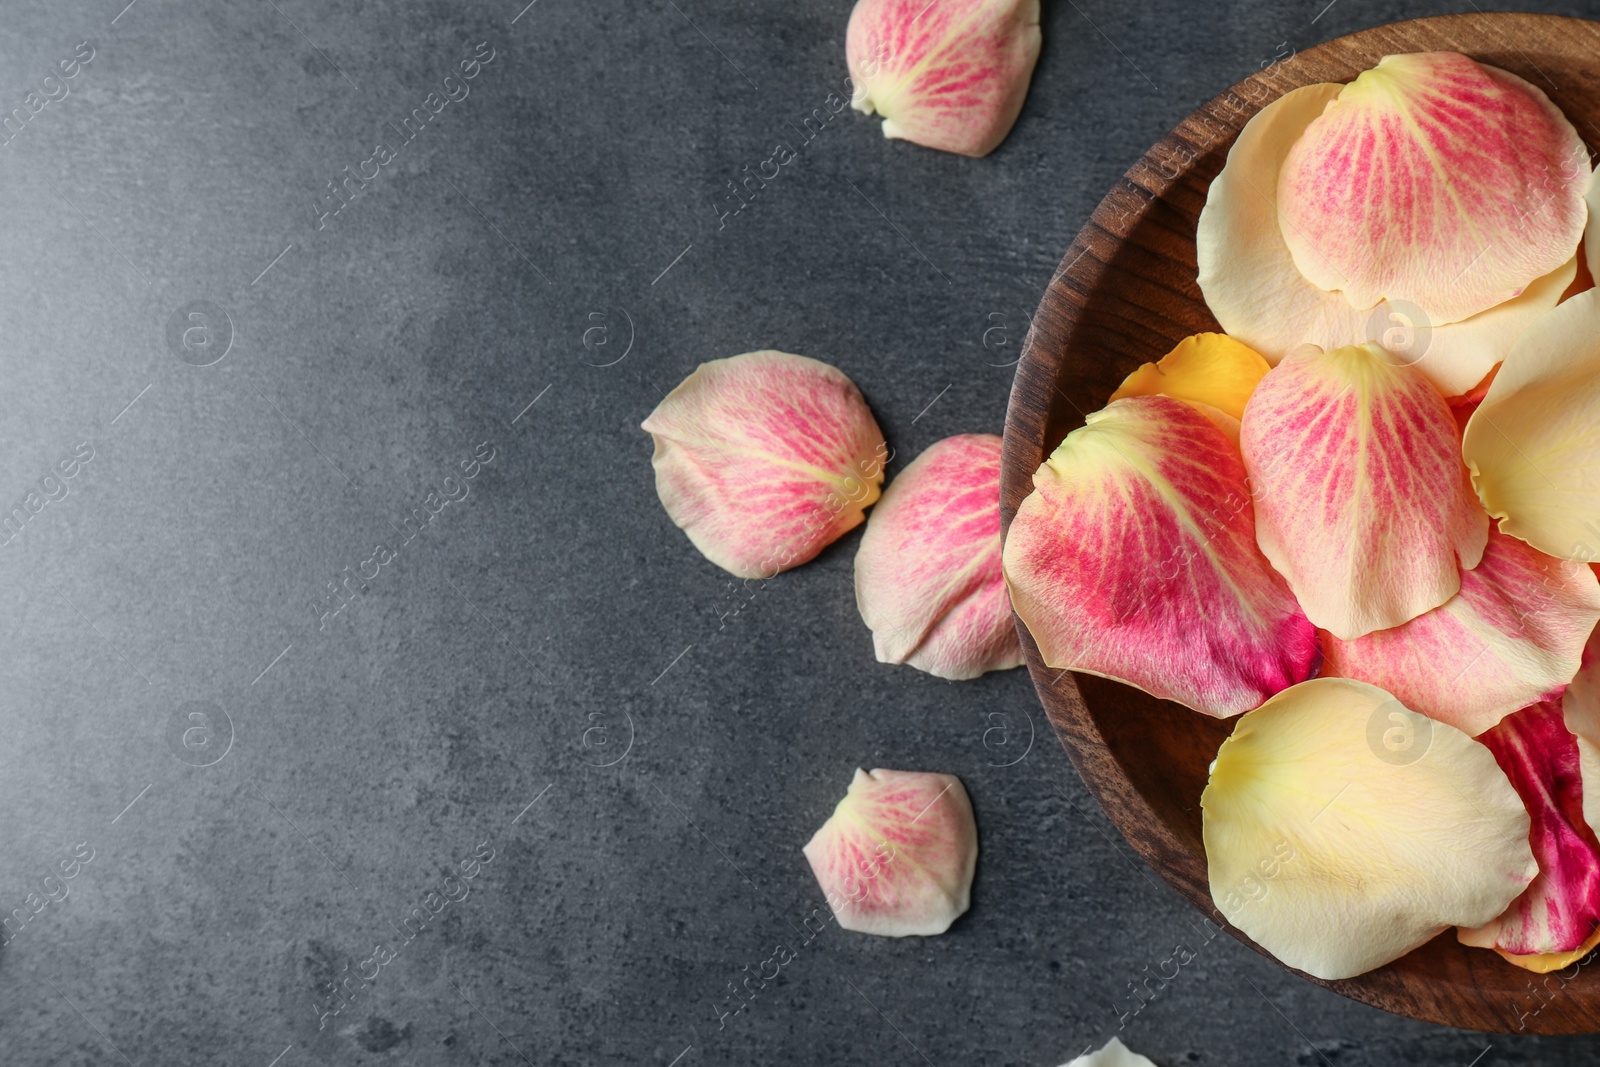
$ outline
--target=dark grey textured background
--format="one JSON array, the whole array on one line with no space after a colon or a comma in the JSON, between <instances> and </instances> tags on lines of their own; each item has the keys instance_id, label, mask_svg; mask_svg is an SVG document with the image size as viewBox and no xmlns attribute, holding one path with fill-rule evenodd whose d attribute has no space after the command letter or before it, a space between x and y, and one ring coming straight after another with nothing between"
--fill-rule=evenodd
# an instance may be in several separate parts
<instances>
[{"instance_id":1,"label":"dark grey textured background","mask_svg":"<svg viewBox=\"0 0 1600 1067\"><path fill-rule=\"evenodd\" d=\"M6 2L0 17L0 114L23 101L84 40L95 58L0 151L1 508L18 504L83 441L95 457L0 550L1 913L22 909L0 953L0 1063L107 1064L1057 1064L1116 1033L1130 983L1196 936L1192 912L1133 858L1077 782L1019 670L959 686L876 664L851 596L852 536L746 603L667 521L654 495L642 417L701 360L772 346L836 362L864 388L901 461L950 433L999 430L1026 315L1100 193L1186 112L1287 48L1456 4L1045 0L1045 49L1021 123L998 153L976 162L882 140L876 121L841 114L740 214L717 224L724 188L844 85L846 1L572 0L436 2ZM978 812L983 850L972 910L946 937L889 941L826 929L737 1016L724 998L822 903L799 850L860 765L950 771L964 778ZM1122 1034L1165 1067L1184 1065L1600 1063L1600 1039L1492 1038L1407 1022L1338 998L1219 937ZM349 207L317 229L318 197L485 40L495 58ZM324 1031L317 1030L317 986L359 965L479 845L493 859ZM318 628L327 583L359 564L483 442L495 458L346 610ZM182 363L166 339L173 312L203 299L232 321L228 354L207 368ZM44 880L80 846L92 859L46 903Z\"/></svg>"}]
</instances>

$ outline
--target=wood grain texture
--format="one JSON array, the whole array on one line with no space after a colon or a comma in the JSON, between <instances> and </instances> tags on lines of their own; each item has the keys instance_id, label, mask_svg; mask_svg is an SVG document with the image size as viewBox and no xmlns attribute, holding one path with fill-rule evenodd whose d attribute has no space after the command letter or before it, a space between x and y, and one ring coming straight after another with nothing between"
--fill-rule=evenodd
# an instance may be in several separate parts
<instances>
[{"instance_id":1,"label":"wood grain texture","mask_svg":"<svg viewBox=\"0 0 1600 1067\"><path fill-rule=\"evenodd\" d=\"M1261 107L1294 88L1319 82L1347 82L1388 54L1451 49L1514 72L1547 92L1592 146L1600 139L1600 22L1521 14L1472 14L1421 19L1363 31L1300 53L1252 76L1198 109L1140 159L1104 198L1065 255L1039 306L1016 373L1006 424L1000 508L1006 530L1045 456L1139 364L1158 358L1185 335L1218 328L1196 284L1195 226L1209 186L1239 130ZM1207 885L1199 803L1209 763L1232 726L1120 684L1045 667L1029 634L1019 625L1031 675L1060 741L1111 820L1149 864L1214 922L1227 926L1212 905ZM1460 947L1451 931L1384 968L1354 979L1319 983L1353 999L1420 1020L1485 1031L1541 1033L1600 1033L1600 963L1558 975L1536 976L1507 964L1491 951Z\"/></svg>"}]
</instances>

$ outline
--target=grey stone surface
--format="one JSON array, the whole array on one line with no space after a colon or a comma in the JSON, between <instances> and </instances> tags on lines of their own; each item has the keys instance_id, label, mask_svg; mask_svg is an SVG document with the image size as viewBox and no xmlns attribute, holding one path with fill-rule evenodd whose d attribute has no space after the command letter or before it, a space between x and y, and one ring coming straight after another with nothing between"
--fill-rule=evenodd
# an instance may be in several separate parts
<instances>
[{"instance_id":1,"label":"grey stone surface","mask_svg":"<svg viewBox=\"0 0 1600 1067\"><path fill-rule=\"evenodd\" d=\"M1277 53L1372 24L1453 8L1445 3L1046 0L1045 51L1021 122L1000 152L976 162L883 141L873 120L841 114L740 214L718 221L725 186L846 85L841 43L850 3L673 0L193 3L7 0L0 37L0 112L61 88L0 151L1 504L39 507L0 555L0 912L24 911L0 953L0 1063L39 1064L1057 1064L1118 1031L1129 983L1195 935L1195 915L1115 837L1050 735L1022 671L956 685L876 664L852 600L852 535L739 610L726 578L697 555L656 504L641 419L700 360L778 346L838 363L861 385L903 461L943 435L1000 429L1017 341L1050 271L1106 187L1182 115ZM724 998L822 903L799 850L860 764L959 773L976 803L983 849L972 911L945 937L894 942L825 929L736 1016ZM1600 1063L1600 1039L1489 1038L1401 1020L1328 994L1220 937L1122 1032L1161 1065ZM457 495L342 611L323 621L328 584L370 558L433 493ZM393 129L481 44L494 58L409 142ZM319 224L328 182L361 165L382 140L396 155L349 205ZM349 968L377 976L319 1031L317 989ZM94 53L65 83L45 80L85 42Z\"/></svg>"}]
</instances>

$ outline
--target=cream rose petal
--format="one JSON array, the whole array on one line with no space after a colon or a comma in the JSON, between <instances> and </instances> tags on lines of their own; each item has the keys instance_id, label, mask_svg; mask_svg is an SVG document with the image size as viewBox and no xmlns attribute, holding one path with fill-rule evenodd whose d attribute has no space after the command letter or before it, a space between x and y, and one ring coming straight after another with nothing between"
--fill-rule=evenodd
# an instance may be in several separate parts
<instances>
[{"instance_id":1,"label":"cream rose petal","mask_svg":"<svg viewBox=\"0 0 1600 1067\"><path fill-rule=\"evenodd\" d=\"M1403 623L1448 601L1460 589L1460 570L1477 566L1486 541L1489 520L1475 500L1460 457L1455 420L1443 398L1414 368L1393 362L1380 347L1368 344L1325 352L1309 345L1297 350L1269 372L1251 396L1241 428L1241 450L1254 492L1257 537L1264 554L1284 577L1312 622L1345 640Z\"/></svg>"},{"instance_id":2,"label":"cream rose petal","mask_svg":"<svg viewBox=\"0 0 1600 1067\"><path fill-rule=\"evenodd\" d=\"M654 466L658 494L670 517L710 561L740 577L767 577L812 559L827 545L863 520L864 510L878 498L887 452L884 438L858 389L839 369L816 360L775 351L760 351L705 363L663 399L642 425L655 441Z\"/></svg>"},{"instance_id":3,"label":"cream rose petal","mask_svg":"<svg viewBox=\"0 0 1600 1067\"><path fill-rule=\"evenodd\" d=\"M1014 609L1035 639L1046 664L1121 680L1213 716L1226 717L1257 706L1268 696L1311 675L1317 655L1315 630L1257 547L1248 486L1235 447L1207 415L1179 399L1140 396L1113 401L1070 434L1034 475L1034 490L1022 503L1009 530L1002 557Z\"/></svg>"},{"instance_id":4,"label":"cream rose petal","mask_svg":"<svg viewBox=\"0 0 1600 1067\"><path fill-rule=\"evenodd\" d=\"M1514 346L1466 428L1461 450L1484 508L1501 520L1500 529L1549 554L1572 560L1600 561L1600 290L1592 289L1569 298L1530 328Z\"/></svg>"},{"instance_id":5,"label":"cream rose petal","mask_svg":"<svg viewBox=\"0 0 1600 1067\"><path fill-rule=\"evenodd\" d=\"M1565 726L1577 739L1581 779L1584 785L1582 796L1583 814L1586 822L1596 833L1600 833L1600 628L1591 634L1583 652L1580 668L1568 684L1561 697Z\"/></svg>"},{"instance_id":6,"label":"cream rose petal","mask_svg":"<svg viewBox=\"0 0 1600 1067\"><path fill-rule=\"evenodd\" d=\"M1220 912L1235 926L1284 963L1321 979L1350 978L1396 959L1452 926L1478 926L1501 914L1538 873L1528 839L1530 820L1521 800L1487 748L1451 726L1418 716L1378 687L1346 679L1320 678L1292 687L1243 717L1221 747L1201 801L1210 890Z\"/></svg>"},{"instance_id":7,"label":"cream rose petal","mask_svg":"<svg viewBox=\"0 0 1600 1067\"><path fill-rule=\"evenodd\" d=\"M1580 949L1600 927L1600 845L1584 820L1577 742L1564 724L1560 703L1538 703L1515 713L1478 738L1489 748L1526 805L1532 821L1530 840L1540 873L1508 910L1484 926L1457 931L1460 942L1519 956L1567 953Z\"/></svg>"},{"instance_id":8,"label":"cream rose petal","mask_svg":"<svg viewBox=\"0 0 1600 1067\"><path fill-rule=\"evenodd\" d=\"M1116 1037L1112 1037L1102 1048L1077 1057L1061 1067L1157 1067L1151 1060L1130 1050Z\"/></svg>"},{"instance_id":9,"label":"cream rose petal","mask_svg":"<svg viewBox=\"0 0 1600 1067\"><path fill-rule=\"evenodd\" d=\"M1556 559L1492 528L1480 564L1461 574L1461 590L1445 604L1406 623L1349 641L1326 635L1322 675L1352 678L1383 687L1408 707L1476 736L1508 715L1561 690L1578 669L1584 646L1600 617L1600 583L1588 566Z\"/></svg>"},{"instance_id":10,"label":"cream rose petal","mask_svg":"<svg viewBox=\"0 0 1600 1067\"><path fill-rule=\"evenodd\" d=\"M1585 200L1588 212L1583 245L1583 256L1591 279L1600 278L1600 172L1592 174Z\"/></svg>"},{"instance_id":11,"label":"cream rose petal","mask_svg":"<svg viewBox=\"0 0 1600 1067\"><path fill-rule=\"evenodd\" d=\"M1539 89L1516 76L1450 51L1387 56L1343 89L1297 138L1283 162L1277 190L1280 225L1299 271L1322 290L1338 290L1356 308L1368 308L1385 299L1414 303L1437 325L1462 320L1520 295L1528 285L1573 258L1587 219L1584 197L1591 175L1587 151L1572 125Z\"/></svg>"},{"instance_id":12,"label":"cream rose petal","mask_svg":"<svg viewBox=\"0 0 1600 1067\"><path fill-rule=\"evenodd\" d=\"M1039 0L859 0L852 12L847 31L847 59L854 85L853 104L858 111L882 114L884 137L905 139L935 149L977 157L985 156L1003 141L1021 110L1041 45Z\"/></svg>"},{"instance_id":13,"label":"cream rose petal","mask_svg":"<svg viewBox=\"0 0 1600 1067\"><path fill-rule=\"evenodd\" d=\"M1002 574L999 493L1001 437L984 433L945 438L920 454L891 483L871 513L855 559L856 600L860 614L872 632L878 661L903 663L945 679L970 679L989 671L1020 666L1023 656Z\"/></svg>"},{"instance_id":14,"label":"cream rose petal","mask_svg":"<svg viewBox=\"0 0 1600 1067\"><path fill-rule=\"evenodd\" d=\"M942 934L968 907L978 848L972 806L959 778L944 774L876 769L869 773L858 769L847 793L803 850L841 928L890 937Z\"/></svg>"},{"instance_id":15,"label":"cream rose petal","mask_svg":"<svg viewBox=\"0 0 1600 1067\"><path fill-rule=\"evenodd\" d=\"M1446 398L1459 432L1464 435L1467 423L1485 398L1499 367L1498 363L1495 369L1466 393Z\"/></svg>"},{"instance_id":16,"label":"cream rose petal","mask_svg":"<svg viewBox=\"0 0 1600 1067\"><path fill-rule=\"evenodd\" d=\"M1340 293L1319 289L1297 269L1278 221L1278 182L1283 159L1302 133L1344 86L1324 83L1294 90L1267 106L1249 121L1233 145L1222 173L1212 182L1197 230L1198 281L1207 303L1223 329L1274 364L1303 342L1330 349L1373 340L1424 372L1444 396L1466 393L1502 360L1523 330L1558 301L1576 273L1576 257L1529 284L1523 294L1459 322L1440 324L1415 304L1386 300L1371 308L1357 308Z\"/></svg>"}]
</instances>

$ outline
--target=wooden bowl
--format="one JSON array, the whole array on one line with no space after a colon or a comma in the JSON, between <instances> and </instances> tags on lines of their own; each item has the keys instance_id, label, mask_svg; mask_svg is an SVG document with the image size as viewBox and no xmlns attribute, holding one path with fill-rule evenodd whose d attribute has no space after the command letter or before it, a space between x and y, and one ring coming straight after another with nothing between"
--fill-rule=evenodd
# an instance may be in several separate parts
<instances>
[{"instance_id":1,"label":"wooden bowl","mask_svg":"<svg viewBox=\"0 0 1600 1067\"><path fill-rule=\"evenodd\" d=\"M1389 54L1451 49L1515 73L1544 90L1590 143L1600 137L1600 23L1554 16L1482 13L1428 18L1379 27L1334 40L1271 65L1198 109L1140 159L1104 198L1067 252L1043 296L1016 373L1005 427L1001 505L1006 530L1044 458L1140 364L1160 357L1186 335L1220 329L1196 286L1196 225L1210 182L1220 171L1237 132L1261 107L1293 89L1316 82L1348 82ZM1113 681L1048 668L1019 621L1032 679L1062 744L1110 819L1151 867L1214 921L1226 926L1209 898L1199 802L1209 763L1233 726ZM1474 1030L1557 1034L1600 1032L1600 965L1541 977L1514 967L1489 950L1464 948L1450 930L1400 960L1356 978L1339 981L1309 979L1359 1001L1416 1019Z\"/></svg>"}]
</instances>

